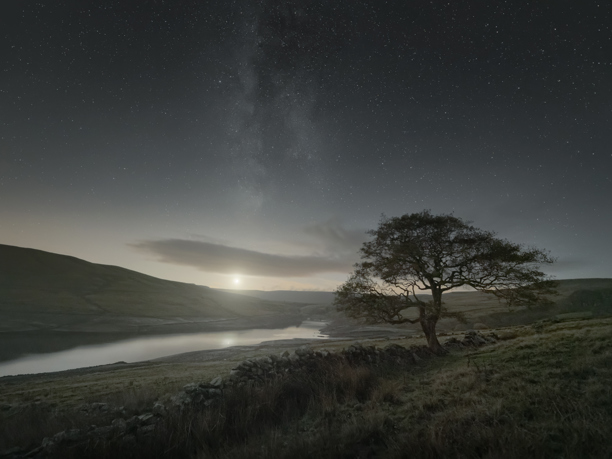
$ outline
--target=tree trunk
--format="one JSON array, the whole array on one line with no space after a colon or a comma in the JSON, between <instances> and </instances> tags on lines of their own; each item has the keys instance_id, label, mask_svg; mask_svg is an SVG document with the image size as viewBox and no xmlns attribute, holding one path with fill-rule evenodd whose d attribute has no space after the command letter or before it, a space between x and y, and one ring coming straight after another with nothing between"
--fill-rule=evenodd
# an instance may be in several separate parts
<instances>
[{"instance_id":1,"label":"tree trunk","mask_svg":"<svg viewBox=\"0 0 612 459\"><path fill-rule=\"evenodd\" d=\"M439 355L446 353L446 350L442 347L437 338L436 332L435 330L437 322L437 317L433 317L429 315L426 315L420 318L420 323L425 335L430 350Z\"/></svg>"},{"instance_id":2,"label":"tree trunk","mask_svg":"<svg viewBox=\"0 0 612 459\"><path fill-rule=\"evenodd\" d=\"M441 346L437 338L436 331L436 327L440 314L442 302L442 293L437 285L436 287L433 277L430 281L432 287L433 307L431 311L429 311L424 307L419 308L420 322L426 338L430 350L439 355L445 354L446 350Z\"/></svg>"}]
</instances>

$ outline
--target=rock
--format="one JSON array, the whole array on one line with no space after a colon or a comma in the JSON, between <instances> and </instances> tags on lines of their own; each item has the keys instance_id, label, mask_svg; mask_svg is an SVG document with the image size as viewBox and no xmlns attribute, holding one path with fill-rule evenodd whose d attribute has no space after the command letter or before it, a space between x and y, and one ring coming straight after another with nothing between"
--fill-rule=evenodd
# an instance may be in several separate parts
<instances>
[{"instance_id":1,"label":"rock","mask_svg":"<svg viewBox=\"0 0 612 459\"><path fill-rule=\"evenodd\" d=\"M494 342L496 340L486 338L478 332L473 330L469 330L471 331L466 332L464 339L460 342L465 346L473 346L477 347Z\"/></svg>"},{"instance_id":2,"label":"rock","mask_svg":"<svg viewBox=\"0 0 612 459\"><path fill-rule=\"evenodd\" d=\"M91 406L91 409L104 412L108 411L108 404L106 403L93 403L89 406Z\"/></svg>"},{"instance_id":3,"label":"rock","mask_svg":"<svg viewBox=\"0 0 612 459\"><path fill-rule=\"evenodd\" d=\"M393 343L386 345L383 349L384 353L396 354L400 353L405 350L405 348L395 343Z\"/></svg>"},{"instance_id":4,"label":"rock","mask_svg":"<svg viewBox=\"0 0 612 459\"><path fill-rule=\"evenodd\" d=\"M240 373L247 373L253 370L251 366L247 366L242 363L241 363L233 369Z\"/></svg>"},{"instance_id":5,"label":"rock","mask_svg":"<svg viewBox=\"0 0 612 459\"><path fill-rule=\"evenodd\" d=\"M220 387L223 385L223 379L221 376L217 376L217 377L211 380L210 384L211 386Z\"/></svg>"},{"instance_id":6,"label":"rock","mask_svg":"<svg viewBox=\"0 0 612 459\"><path fill-rule=\"evenodd\" d=\"M191 397L189 397L186 393L182 392L181 392L180 393L176 395L171 397L171 401L173 405L179 407L184 406L190 403L191 403Z\"/></svg>"},{"instance_id":7,"label":"rock","mask_svg":"<svg viewBox=\"0 0 612 459\"><path fill-rule=\"evenodd\" d=\"M490 328L485 324L483 323L475 323L473 326L474 330L485 330Z\"/></svg>"},{"instance_id":8,"label":"rock","mask_svg":"<svg viewBox=\"0 0 612 459\"><path fill-rule=\"evenodd\" d=\"M156 402L153 407L153 413L160 416L164 416L167 414L167 410L164 404L160 403L161 402Z\"/></svg>"},{"instance_id":9,"label":"rock","mask_svg":"<svg viewBox=\"0 0 612 459\"><path fill-rule=\"evenodd\" d=\"M111 424L115 431L121 434L125 433L127 430L127 422L122 418L118 418L113 420Z\"/></svg>"},{"instance_id":10,"label":"rock","mask_svg":"<svg viewBox=\"0 0 612 459\"><path fill-rule=\"evenodd\" d=\"M461 341L459 341L456 337L452 337L448 339L441 345L444 347L448 349L454 348L455 349L460 349L464 347L464 346Z\"/></svg>"},{"instance_id":11,"label":"rock","mask_svg":"<svg viewBox=\"0 0 612 459\"><path fill-rule=\"evenodd\" d=\"M54 444L53 439L49 437L44 437L42 441L41 445L43 448L47 448Z\"/></svg>"},{"instance_id":12,"label":"rock","mask_svg":"<svg viewBox=\"0 0 612 459\"><path fill-rule=\"evenodd\" d=\"M134 416L126 420L126 427L128 432L133 432L131 431L137 430L136 429L140 423L140 421L137 416Z\"/></svg>"},{"instance_id":13,"label":"rock","mask_svg":"<svg viewBox=\"0 0 612 459\"><path fill-rule=\"evenodd\" d=\"M64 443L73 443L77 441L81 438L81 433L80 429L70 429L68 430L59 432L52 437L52 442L57 444Z\"/></svg>"},{"instance_id":14,"label":"rock","mask_svg":"<svg viewBox=\"0 0 612 459\"><path fill-rule=\"evenodd\" d=\"M222 396L224 394L223 393L221 389L211 388L202 393L208 398L218 398Z\"/></svg>"},{"instance_id":15,"label":"rock","mask_svg":"<svg viewBox=\"0 0 612 459\"><path fill-rule=\"evenodd\" d=\"M514 339L518 337L518 335L515 331L509 330L507 331L500 331L497 335L499 340L509 340Z\"/></svg>"},{"instance_id":16,"label":"rock","mask_svg":"<svg viewBox=\"0 0 612 459\"><path fill-rule=\"evenodd\" d=\"M184 392L189 393L190 393L194 392L198 390L198 384L196 383L192 383L185 385L183 388Z\"/></svg>"},{"instance_id":17,"label":"rock","mask_svg":"<svg viewBox=\"0 0 612 459\"><path fill-rule=\"evenodd\" d=\"M83 404L78 407L78 408L80 411L84 411L85 412L89 411L90 407L88 404Z\"/></svg>"},{"instance_id":18,"label":"rock","mask_svg":"<svg viewBox=\"0 0 612 459\"><path fill-rule=\"evenodd\" d=\"M489 333L485 336L483 336L483 337L488 344L493 344L497 343L498 339L498 338L497 334L493 333Z\"/></svg>"},{"instance_id":19,"label":"rock","mask_svg":"<svg viewBox=\"0 0 612 459\"><path fill-rule=\"evenodd\" d=\"M88 436L94 436L100 438L110 438L112 435L114 430L115 430L113 426L111 425L112 426L107 426L99 427L88 433Z\"/></svg>"},{"instance_id":20,"label":"rock","mask_svg":"<svg viewBox=\"0 0 612 459\"><path fill-rule=\"evenodd\" d=\"M146 425L139 428L137 432L139 436L140 435L151 435L154 431L156 427L154 424L152 425Z\"/></svg>"}]
</instances>

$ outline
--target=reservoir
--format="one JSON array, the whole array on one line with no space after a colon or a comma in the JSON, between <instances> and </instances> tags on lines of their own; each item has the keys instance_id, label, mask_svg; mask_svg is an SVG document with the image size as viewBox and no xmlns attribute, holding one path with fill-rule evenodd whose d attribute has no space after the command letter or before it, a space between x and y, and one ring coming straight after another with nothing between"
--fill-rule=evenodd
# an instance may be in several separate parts
<instances>
[{"instance_id":1,"label":"reservoir","mask_svg":"<svg viewBox=\"0 0 612 459\"><path fill-rule=\"evenodd\" d=\"M28 355L12 360L0 363L0 376L52 372L92 366L109 364L120 361L131 363L192 351L218 349L234 346L254 345L266 341L286 340L298 338L307 339L323 339L327 338L319 333L326 323L305 321L301 325L279 329L254 329L231 331L149 336L135 338L105 344L82 346L71 349L53 353Z\"/></svg>"}]
</instances>

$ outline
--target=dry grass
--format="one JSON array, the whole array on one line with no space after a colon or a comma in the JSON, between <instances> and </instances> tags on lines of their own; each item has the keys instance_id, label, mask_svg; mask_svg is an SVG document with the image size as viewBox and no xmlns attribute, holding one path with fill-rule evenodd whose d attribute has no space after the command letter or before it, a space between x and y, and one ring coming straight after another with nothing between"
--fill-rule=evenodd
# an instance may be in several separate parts
<instances>
[{"instance_id":1,"label":"dry grass","mask_svg":"<svg viewBox=\"0 0 612 459\"><path fill-rule=\"evenodd\" d=\"M575 324L557 325L547 332L520 337L513 342L483 349L438 370L426 373L423 380L411 380L413 391L406 395L401 413L403 434L396 436L398 448L395 452L400 458L405 447L420 457L608 457L612 444L612 324L609 320L600 322L592 321Z\"/></svg>"},{"instance_id":2,"label":"dry grass","mask_svg":"<svg viewBox=\"0 0 612 459\"><path fill-rule=\"evenodd\" d=\"M369 432L371 425L381 426L381 419L378 413L364 423L360 422L344 423L351 410L360 410L362 406L375 406L379 400L391 397L391 393L400 386L382 384L382 373L388 370L362 366L352 366L341 360L328 361L313 362L308 370L271 381L264 385L253 387L246 386L227 390L222 400L212 408L171 413L157 428L156 434L150 439L139 444L136 450L130 445L108 443L103 445L97 442L75 448L70 448L57 452L62 457L120 458L125 457L252 457L256 456L273 457L296 445L286 440L303 437L305 443L322 442L327 445L336 444L335 448L352 444L362 436L364 429ZM334 432L338 427L347 441L340 444ZM306 452L302 451L299 457L305 457Z\"/></svg>"}]
</instances>

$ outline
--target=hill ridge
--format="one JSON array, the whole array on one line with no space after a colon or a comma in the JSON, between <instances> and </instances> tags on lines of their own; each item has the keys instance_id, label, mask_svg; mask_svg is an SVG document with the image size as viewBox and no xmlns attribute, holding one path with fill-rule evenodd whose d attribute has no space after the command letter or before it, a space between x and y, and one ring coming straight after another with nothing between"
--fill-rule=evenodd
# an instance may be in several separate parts
<instances>
[{"instance_id":1,"label":"hill ridge","mask_svg":"<svg viewBox=\"0 0 612 459\"><path fill-rule=\"evenodd\" d=\"M40 250L0 244L0 315L10 312L31 313L87 313L93 305L106 314L152 317L197 316L215 318L228 318L267 314L276 314L286 312L280 303L222 291L199 285L162 279L118 266L93 263L73 256L57 254Z\"/></svg>"}]
</instances>

